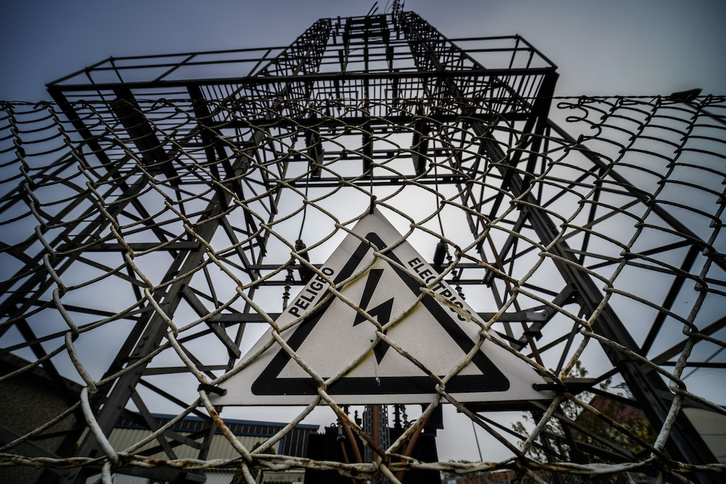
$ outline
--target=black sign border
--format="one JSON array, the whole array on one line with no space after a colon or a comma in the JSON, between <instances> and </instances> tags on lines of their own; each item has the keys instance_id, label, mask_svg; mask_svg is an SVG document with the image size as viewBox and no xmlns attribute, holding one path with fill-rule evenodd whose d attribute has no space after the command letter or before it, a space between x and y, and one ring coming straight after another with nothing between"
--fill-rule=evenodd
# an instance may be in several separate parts
<instances>
[{"instance_id":1,"label":"black sign border","mask_svg":"<svg viewBox=\"0 0 726 484\"><path fill-rule=\"evenodd\" d=\"M330 395L415 395L436 393L435 388L437 381L428 375L403 377L343 377L329 386L325 391ZM257 396L318 395L318 385L312 377L280 378L279 374L291 359L288 353L281 349L255 380L251 386L252 393ZM503 392L509 390L510 382L497 366L480 350L475 353L472 362L482 373L478 375L456 375L446 383L446 392L453 393ZM423 297L421 302L448 334L466 354L474 348L475 344L452 317L452 313L439 304L433 297L427 294ZM293 333L285 342L296 352L336 298L332 297L312 315L297 325ZM351 276L359 265L370 248L368 243L361 241L349 260L335 278L333 283L337 284ZM399 267L391 265L399 276L417 297L424 286ZM388 247L376 232L369 232L365 239L376 246L380 252ZM392 250L385 255L398 264L404 266ZM324 381L330 376L323 376Z\"/></svg>"}]
</instances>

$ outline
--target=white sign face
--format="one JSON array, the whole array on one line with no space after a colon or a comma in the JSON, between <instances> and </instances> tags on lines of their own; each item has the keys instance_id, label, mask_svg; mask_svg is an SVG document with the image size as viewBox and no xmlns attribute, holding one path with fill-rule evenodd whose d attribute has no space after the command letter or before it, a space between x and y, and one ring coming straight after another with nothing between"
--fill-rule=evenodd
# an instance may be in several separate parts
<instances>
[{"instance_id":1,"label":"white sign face","mask_svg":"<svg viewBox=\"0 0 726 484\"><path fill-rule=\"evenodd\" d=\"M376 211L357 222L352 232L359 237L349 234L321 269L352 306L333 295L325 278L319 275L312 278L276 322L281 328L300 318L298 323L281 332L282 338L301 360L325 380L338 377L327 386L327 393L339 404L429 403L433 398L436 382L428 373L380 339L376 345L375 325L353 307L357 306L383 326L393 321L384 333L432 373L443 377L459 364L480 340L480 326L470 320L473 310L443 281L429 288L436 296L421 291L438 275L380 213ZM211 400L216 405L308 405L317 395L317 382L276 342L252 362L247 361L273 339L270 329L242 360L244 368L219 385L228 392ZM490 341L485 341L469 363L446 384L446 391L462 402L538 400L551 397L550 391L535 391L531 385L546 383L529 365ZM374 257L374 247L381 252L396 264ZM345 375L338 375L360 357L361 362Z\"/></svg>"}]
</instances>

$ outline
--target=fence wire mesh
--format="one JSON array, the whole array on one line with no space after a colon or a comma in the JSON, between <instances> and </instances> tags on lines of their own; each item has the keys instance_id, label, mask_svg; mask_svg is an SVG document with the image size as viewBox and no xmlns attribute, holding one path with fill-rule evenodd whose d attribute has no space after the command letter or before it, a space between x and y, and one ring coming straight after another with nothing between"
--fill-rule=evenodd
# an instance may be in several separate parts
<instances>
[{"instance_id":1,"label":"fence wire mesh","mask_svg":"<svg viewBox=\"0 0 726 484\"><path fill-rule=\"evenodd\" d=\"M557 98L550 120L541 135L525 134L518 120L461 116L461 105L478 106L491 100L452 97L442 101L435 115L416 101L398 103L392 115L390 100L339 103L333 100L228 99L211 105L206 118L188 102L169 100L106 103L75 101L71 104L89 132L67 121L56 103L0 105L0 265L2 272L0 340L3 436L0 463L6 471L68 479L97 473L104 482L131 469L236 470L238 482L256 482L259 470L329 470L356 480L402 482L414 470L438 471L447 479L527 478L537 482L635 479L696 481L723 478L725 469L715 444L702 450L703 460L693 461L682 443L701 411L713 422L723 419L726 270L723 224L726 172L726 98L709 96L687 101L665 98ZM440 246L439 274L474 311L469 317L481 340L497 343L550 382L551 399L508 406L460 403L445 386L475 356L471 352L445 375L420 370L437 384L429 403L420 407L390 405L389 414L409 411L411 418L396 419L402 431L384 446L354 416L357 406L336 404L333 379L299 359L317 390L307 406L270 410L214 406L213 395L266 329L273 331L271 346L296 356L276 322L311 276L325 279L342 299L345 283L334 284L320 267L372 206L385 216L419 253L431 257ZM463 418L485 445L485 453L474 459L450 441L454 457L428 462L412 457L406 447L440 405L445 407L444 427ZM371 457L337 462L297 453L270 453L299 425L317 417L342 428L346 446L359 441ZM237 437L226 421L267 411L288 423L253 449ZM120 418L132 414L149 429L135 441L119 447L110 437ZM404 357L413 358L372 315L358 308L379 338ZM181 435L173 426L188 417L202 419L204 431ZM214 432L224 435L225 458L209 455ZM429 292L439 280L427 284L411 268L403 266ZM142 114L156 139L133 123ZM416 324L402 314L392 314L389 321ZM198 449L193 457L179 457L184 446ZM376 249L375 259L386 259L386 250ZM162 425L153 414L171 415Z\"/></svg>"}]
</instances>

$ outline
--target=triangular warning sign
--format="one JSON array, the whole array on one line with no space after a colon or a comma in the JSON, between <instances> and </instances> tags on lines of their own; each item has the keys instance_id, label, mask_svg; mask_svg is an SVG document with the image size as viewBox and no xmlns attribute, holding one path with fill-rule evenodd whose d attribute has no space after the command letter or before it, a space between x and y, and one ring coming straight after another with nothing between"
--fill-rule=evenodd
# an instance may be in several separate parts
<instances>
[{"instance_id":1,"label":"triangular warning sign","mask_svg":"<svg viewBox=\"0 0 726 484\"><path fill-rule=\"evenodd\" d=\"M421 290L438 275L377 210L359 221L321 269L324 276L315 276L292 302L277 322L288 351L273 340L272 329L262 337L242 360L241 369L218 386L228 391L212 401L218 405L308 405L317 394L318 385L310 370L327 382L327 392L338 404L430 403L437 383L431 374L444 377L474 350L480 339L480 327L467 316L474 311L443 281L429 288L435 295ZM550 393L533 390L532 384L545 382L531 367L504 349L486 340L467 365L446 383L445 389L459 401L466 402L532 400L546 398ZM377 324L398 348L393 348L376 336ZM331 280L342 297L335 295L327 280Z\"/></svg>"}]
</instances>

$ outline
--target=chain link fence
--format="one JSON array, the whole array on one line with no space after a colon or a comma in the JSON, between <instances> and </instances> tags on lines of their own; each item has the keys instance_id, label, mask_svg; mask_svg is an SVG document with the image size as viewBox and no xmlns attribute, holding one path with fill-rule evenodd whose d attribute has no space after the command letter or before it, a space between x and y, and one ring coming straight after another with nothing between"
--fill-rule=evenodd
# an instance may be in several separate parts
<instances>
[{"instance_id":1,"label":"chain link fence","mask_svg":"<svg viewBox=\"0 0 726 484\"><path fill-rule=\"evenodd\" d=\"M436 471L449 480L530 479L535 482L585 482L591 479L716 482L723 478L723 444L705 437L696 414L703 411L711 423L724 418L725 237L723 231L726 167L726 99L711 96L694 98L558 98L542 135L526 134L518 120L468 118L459 107L492 102L475 98L448 98L434 113L415 101L401 102L391 114L390 101L235 99L211 103L206 115L183 101L165 100L109 103L72 101L87 131L68 121L57 103L0 105L0 223L2 398L2 470L69 480L100 474L104 483L131 469L236 470L239 482L255 482L259 470L329 470L355 480L402 482L414 470ZM420 411L392 403L388 414L408 409L414 417L397 420L401 431L385 445L354 417L355 403L340 404L334 389L383 345L412 363L433 389ZM280 410L214 406L219 388L267 351L283 353L304 371L313 390L306 405ZM340 362L336 375L321 374L290 345L287 336L332 300L342 301L371 330L365 349ZM540 377L548 398L497 407L496 402L461 402L449 387L468 370L481 347L496 347ZM472 330L471 350L443 372L428 369L408 343L396 341L396 331L417 323L409 314L429 301L466 308L464 325ZM486 446L482 456L422 461L407 448L441 406L445 419L466 419ZM345 292L384 264L402 272L421 289L414 302L382 319ZM338 426L351 454L343 461L268 453L298 425L316 417ZM331 278L324 264L348 236L367 241L352 228L374 210L391 223L400 237L383 247L368 239L365 263L343 279ZM283 414L287 424L252 450L229 429L226 418ZM138 414L150 431L131 445L115 448L109 437L118 420L129 412ZM316 277L328 294L297 317L285 318L300 291ZM432 280L390 255L405 242L437 270ZM174 424L193 416L205 421L206 431L192 438L173 433ZM216 458L208 452L213 433L222 433L230 457ZM184 445L198 447L197 458L180 458L174 451ZM172 415L162 426L151 415L157 413ZM435 289L440 281L452 289L445 296ZM163 454L145 452L154 443Z\"/></svg>"}]
</instances>

